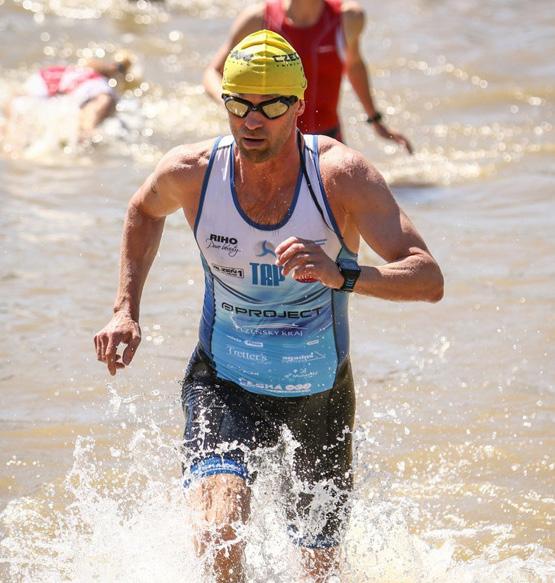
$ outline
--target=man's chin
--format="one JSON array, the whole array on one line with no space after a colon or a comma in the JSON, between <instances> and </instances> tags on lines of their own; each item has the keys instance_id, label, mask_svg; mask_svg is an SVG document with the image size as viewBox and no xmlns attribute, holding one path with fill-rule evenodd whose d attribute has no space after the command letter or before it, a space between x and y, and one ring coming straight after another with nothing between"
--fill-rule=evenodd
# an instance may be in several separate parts
<instances>
[{"instance_id":1,"label":"man's chin","mask_svg":"<svg viewBox=\"0 0 555 583\"><path fill-rule=\"evenodd\" d=\"M241 156L250 161L256 163L265 161L272 157L272 151L267 148L245 148L239 141L238 146Z\"/></svg>"}]
</instances>

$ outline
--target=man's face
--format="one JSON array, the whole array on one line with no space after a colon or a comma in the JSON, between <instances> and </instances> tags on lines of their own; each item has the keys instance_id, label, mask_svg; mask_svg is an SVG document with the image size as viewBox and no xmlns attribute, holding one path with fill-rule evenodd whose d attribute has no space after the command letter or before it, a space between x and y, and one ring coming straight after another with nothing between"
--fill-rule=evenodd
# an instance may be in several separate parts
<instances>
[{"instance_id":1,"label":"man's face","mask_svg":"<svg viewBox=\"0 0 555 583\"><path fill-rule=\"evenodd\" d=\"M284 115L274 119L268 119L259 111L249 111L245 118L240 118L228 111L229 122L231 131L241 155L251 162L263 162L277 155L296 128L297 117L302 114L305 102L301 100L291 105ZM240 94L237 96L256 105L274 98L278 95Z\"/></svg>"}]
</instances>

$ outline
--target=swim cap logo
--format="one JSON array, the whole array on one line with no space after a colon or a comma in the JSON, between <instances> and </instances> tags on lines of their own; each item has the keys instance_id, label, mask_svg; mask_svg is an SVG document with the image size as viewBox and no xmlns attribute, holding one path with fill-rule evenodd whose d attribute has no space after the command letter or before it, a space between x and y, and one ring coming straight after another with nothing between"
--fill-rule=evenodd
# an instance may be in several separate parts
<instances>
[{"instance_id":1,"label":"swim cap logo","mask_svg":"<svg viewBox=\"0 0 555 583\"><path fill-rule=\"evenodd\" d=\"M254 55L253 54L246 51L236 50L231 51L230 57L236 60L240 60L244 61L248 63L252 60Z\"/></svg>"},{"instance_id":2,"label":"swim cap logo","mask_svg":"<svg viewBox=\"0 0 555 583\"><path fill-rule=\"evenodd\" d=\"M276 62L279 63L294 62L300 60L299 55L295 52L293 53L282 55L272 55L272 59Z\"/></svg>"}]
</instances>

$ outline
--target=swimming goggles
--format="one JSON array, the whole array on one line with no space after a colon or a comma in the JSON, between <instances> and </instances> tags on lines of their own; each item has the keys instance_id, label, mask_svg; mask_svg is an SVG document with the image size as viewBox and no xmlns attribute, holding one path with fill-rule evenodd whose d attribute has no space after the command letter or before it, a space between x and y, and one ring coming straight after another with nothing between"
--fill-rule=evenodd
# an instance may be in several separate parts
<instances>
[{"instance_id":1,"label":"swimming goggles","mask_svg":"<svg viewBox=\"0 0 555 583\"><path fill-rule=\"evenodd\" d=\"M284 115L289 110L287 109L299 99L295 96L286 97L282 96L263 101L256 105L249 101L232 95L222 94L222 98L226 108L230 113L240 118L245 118L250 111L259 111L268 119L275 119Z\"/></svg>"}]
</instances>

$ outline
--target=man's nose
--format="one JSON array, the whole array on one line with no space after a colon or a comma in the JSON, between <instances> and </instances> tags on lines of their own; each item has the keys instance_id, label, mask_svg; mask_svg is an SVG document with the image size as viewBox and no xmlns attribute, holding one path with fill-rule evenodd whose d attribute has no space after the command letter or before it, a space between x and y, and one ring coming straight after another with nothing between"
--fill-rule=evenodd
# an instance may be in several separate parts
<instances>
[{"instance_id":1,"label":"man's nose","mask_svg":"<svg viewBox=\"0 0 555 583\"><path fill-rule=\"evenodd\" d=\"M262 127L265 119L262 113L258 111L254 111L250 110L245 118L245 126L250 130L256 129Z\"/></svg>"}]
</instances>

